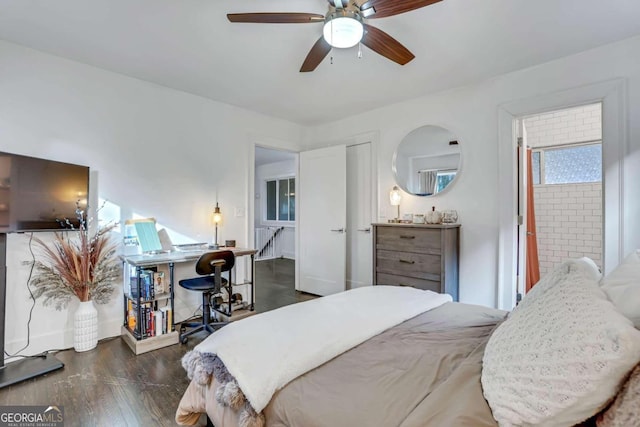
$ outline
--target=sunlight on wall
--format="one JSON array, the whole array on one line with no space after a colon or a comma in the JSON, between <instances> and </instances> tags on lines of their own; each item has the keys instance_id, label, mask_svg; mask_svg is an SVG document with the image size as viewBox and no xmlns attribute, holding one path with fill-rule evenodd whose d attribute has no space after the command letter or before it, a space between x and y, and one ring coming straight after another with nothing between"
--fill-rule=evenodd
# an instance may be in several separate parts
<instances>
[{"instance_id":1,"label":"sunlight on wall","mask_svg":"<svg viewBox=\"0 0 640 427\"><path fill-rule=\"evenodd\" d=\"M119 206L105 199L99 198L99 207L97 211L97 215L98 219L101 224L115 223L118 225L114 228L114 232L121 233L121 210Z\"/></svg>"},{"instance_id":2,"label":"sunlight on wall","mask_svg":"<svg viewBox=\"0 0 640 427\"><path fill-rule=\"evenodd\" d=\"M97 211L97 216L100 224L116 223L117 225L113 231L122 235L124 222L128 219L140 219L147 218L148 216L133 212L131 218L123 218L122 213L123 209L118 205L108 200L100 198L99 201L99 207ZM173 244L201 243L188 236L166 227L160 223L156 223L156 229L159 230L165 229Z\"/></svg>"}]
</instances>

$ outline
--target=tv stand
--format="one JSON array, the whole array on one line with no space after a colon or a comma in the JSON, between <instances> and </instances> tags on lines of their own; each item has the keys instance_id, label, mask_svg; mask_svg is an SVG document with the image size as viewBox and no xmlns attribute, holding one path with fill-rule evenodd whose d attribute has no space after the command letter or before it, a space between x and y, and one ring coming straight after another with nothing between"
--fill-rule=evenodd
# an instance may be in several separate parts
<instances>
[{"instance_id":1,"label":"tv stand","mask_svg":"<svg viewBox=\"0 0 640 427\"><path fill-rule=\"evenodd\" d=\"M0 389L13 384L51 372L64 367L64 364L55 357L47 353L42 356L34 356L23 359L4 365L0 369Z\"/></svg>"},{"instance_id":2,"label":"tv stand","mask_svg":"<svg viewBox=\"0 0 640 427\"><path fill-rule=\"evenodd\" d=\"M52 355L47 354L42 356L30 357L4 365L5 335L5 327L6 321L5 317L6 305L6 253L7 235L4 233L0 233L0 352L2 355L0 362L0 389L13 384L35 377L39 376L58 369L63 368L64 364Z\"/></svg>"}]
</instances>

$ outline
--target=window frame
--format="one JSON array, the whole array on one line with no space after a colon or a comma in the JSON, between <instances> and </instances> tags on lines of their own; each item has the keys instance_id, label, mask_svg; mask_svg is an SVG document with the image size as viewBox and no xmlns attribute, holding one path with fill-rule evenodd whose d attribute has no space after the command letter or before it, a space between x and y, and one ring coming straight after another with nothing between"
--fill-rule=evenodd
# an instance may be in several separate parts
<instances>
[{"instance_id":1,"label":"window frame","mask_svg":"<svg viewBox=\"0 0 640 427\"><path fill-rule=\"evenodd\" d=\"M603 174L601 177L600 181L591 181L567 183L559 183L547 184L545 181L546 170L545 163L545 151L550 151L584 146L597 145L603 146L602 138L597 140L593 140L575 143L571 143L559 145L554 145L531 148L532 154L537 152L540 156L540 182L537 184L533 184L534 186L551 185L559 185L578 184L603 182Z\"/></svg>"},{"instance_id":2,"label":"window frame","mask_svg":"<svg viewBox=\"0 0 640 427\"><path fill-rule=\"evenodd\" d=\"M454 177L447 184L444 188L440 189L437 184L436 186L436 190L438 190L433 194L438 194L446 189L451 182L452 182L456 179L458 171L458 169L453 168L449 169L444 169L438 170L436 176L436 181L438 177L451 175Z\"/></svg>"},{"instance_id":3,"label":"window frame","mask_svg":"<svg viewBox=\"0 0 640 427\"><path fill-rule=\"evenodd\" d=\"M294 179L294 189L295 187L296 175L287 174L287 175L276 176L265 178L264 177L263 186L264 201L260 203L262 207L262 220L264 224L290 226L294 226L296 222L295 201L293 207L294 219L280 219L280 181L287 181L287 185L290 187L291 180ZM275 195L275 209L276 219L267 219L268 211L268 204L269 200L267 187L269 182L276 182ZM291 209L291 203L289 199L289 209ZM294 191L294 201L295 199L295 189ZM289 194L291 193L289 189Z\"/></svg>"}]
</instances>

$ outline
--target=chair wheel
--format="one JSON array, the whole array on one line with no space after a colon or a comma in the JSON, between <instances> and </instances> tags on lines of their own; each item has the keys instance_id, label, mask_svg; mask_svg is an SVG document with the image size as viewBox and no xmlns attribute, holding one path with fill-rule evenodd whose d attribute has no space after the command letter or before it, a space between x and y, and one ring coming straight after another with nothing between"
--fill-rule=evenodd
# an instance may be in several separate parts
<instances>
[{"instance_id":1,"label":"chair wheel","mask_svg":"<svg viewBox=\"0 0 640 427\"><path fill-rule=\"evenodd\" d=\"M180 337L180 343L182 344L186 344L188 341L188 337L184 336L182 337Z\"/></svg>"},{"instance_id":2,"label":"chair wheel","mask_svg":"<svg viewBox=\"0 0 640 427\"><path fill-rule=\"evenodd\" d=\"M213 297L213 307L216 309L220 307L224 302L223 298L220 296L217 296Z\"/></svg>"}]
</instances>

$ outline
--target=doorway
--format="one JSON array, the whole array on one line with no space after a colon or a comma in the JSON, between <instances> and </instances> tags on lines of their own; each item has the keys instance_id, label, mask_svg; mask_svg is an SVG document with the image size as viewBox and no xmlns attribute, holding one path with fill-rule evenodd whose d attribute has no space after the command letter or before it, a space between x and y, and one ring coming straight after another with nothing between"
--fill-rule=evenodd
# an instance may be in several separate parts
<instances>
[{"instance_id":1,"label":"doorway","mask_svg":"<svg viewBox=\"0 0 640 427\"><path fill-rule=\"evenodd\" d=\"M517 169L514 155L517 145L517 119L545 111L549 111L597 102L602 102L603 211L607 213L603 219L603 274L607 274L615 268L621 260L624 253L624 248L631 245L623 231L624 225L623 197L624 191L624 179L623 166L627 143L627 107L625 102L626 84L625 79L614 79L606 81L514 101L501 105L498 110L498 191L499 195L498 212L498 253L496 299L496 307L510 311L516 305L517 285L518 249L516 236L518 232Z\"/></svg>"},{"instance_id":2,"label":"doorway","mask_svg":"<svg viewBox=\"0 0 640 427\"><path fill-rule=\"evenodd\" d=\"M287 303L296 302L295 279L296 237L296 191L298 164L298 153L255 145L254 153L254 174L253 235L254 247L257 251L256 256L256 271L262 274L256 274L256 282L265 281L264 286L260 283L256 284L257 301L266 297L264 309L272 309L283 301ZM269 295L260 295L268 289L272 289ZM277 283L277 289L268 286ZM281 300L273 300L274 295Z\"/></svg>"},{"instance_id":3,"label":"doorway","mask_svg":"<svg viewBox=\"0 0 640 427\"><path fill-rule=\"evenodd\" d=\"M518 119L519 139L518 197L519 215L522 219L518 234L518 299L528 291L543 277L568 258L590 257L602 270L603 266L603 157L602 134L602 102L584 105L525 116Z\"/></svg>"}]
</instances>

